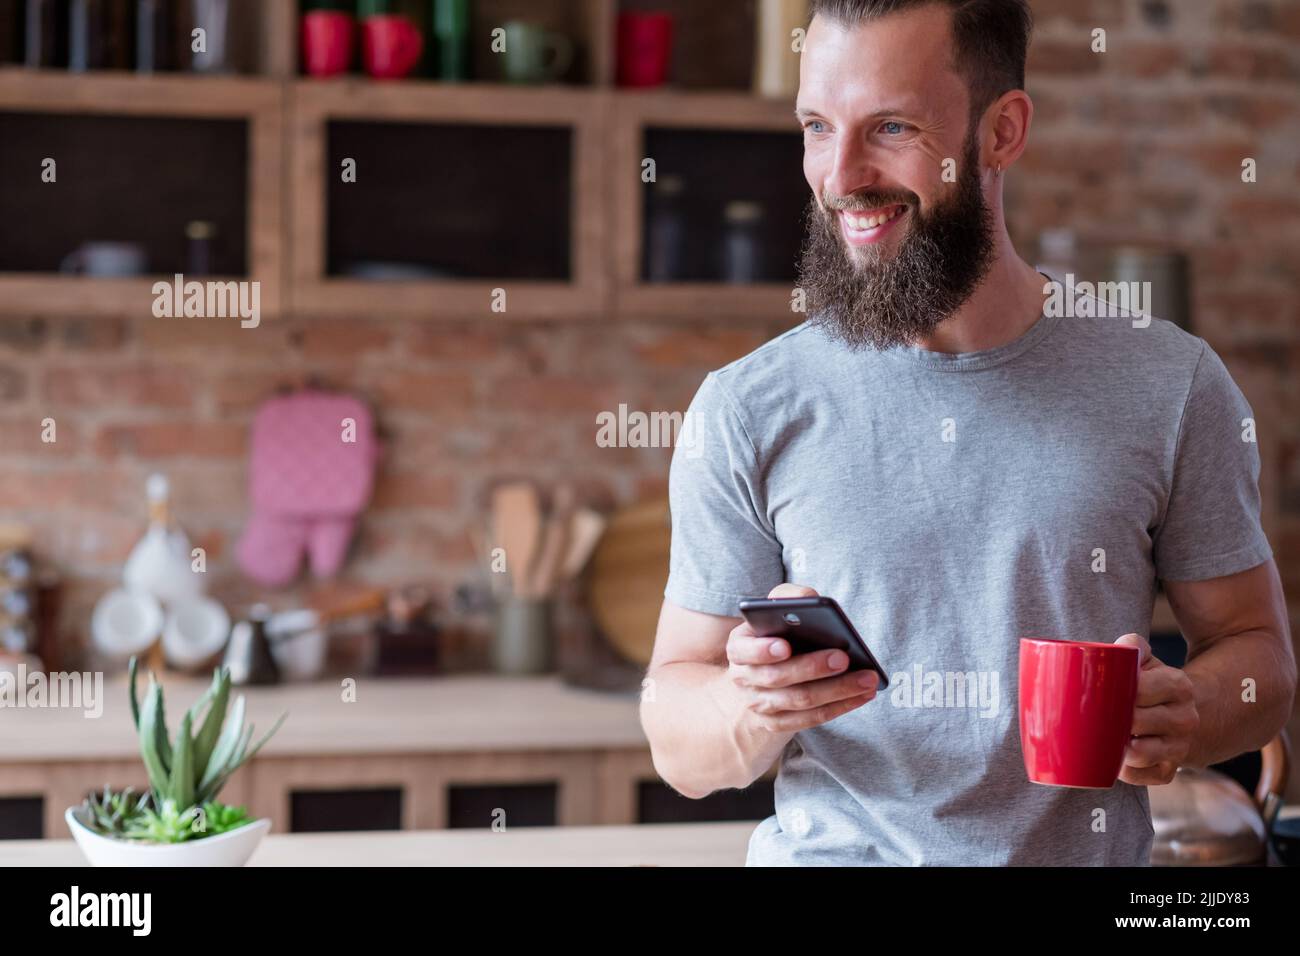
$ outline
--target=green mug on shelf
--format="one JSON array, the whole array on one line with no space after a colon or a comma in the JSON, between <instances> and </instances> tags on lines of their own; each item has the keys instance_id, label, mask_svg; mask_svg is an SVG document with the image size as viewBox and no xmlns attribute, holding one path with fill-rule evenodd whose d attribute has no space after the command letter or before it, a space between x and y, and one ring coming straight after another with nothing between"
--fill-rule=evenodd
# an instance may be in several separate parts
<instances>
[{"instance_id":1,"label":"green mug on shelf","mask_svg":"<svg viewBox=\"0 0 1300 956\"><path fill-rule=\"evenodd\" d=\"M542 83L556 80L568 71L575 53L573 42L565 35L553 32L528 22L513 20L504 24L504 49L498 55L502 57L504 79L514 83Z\"/></svg>"}]
</instances>

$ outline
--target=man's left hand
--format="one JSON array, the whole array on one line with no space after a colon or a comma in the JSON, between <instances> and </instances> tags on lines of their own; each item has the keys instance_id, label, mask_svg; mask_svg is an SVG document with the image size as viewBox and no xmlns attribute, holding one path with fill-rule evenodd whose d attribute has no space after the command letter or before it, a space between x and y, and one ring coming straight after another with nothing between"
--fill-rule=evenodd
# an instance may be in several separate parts
<instances>
[{"instance_id":1,"label":"man's left hand","mask_svg":"<svg viewBox=\"0 0 1300 956\"><path fill-rule=\"evenodd\" d=\"M1115 644L1137 647L1141 654L1138 688L1130 739L1119 779L1132 785L1145 786L1168 784L1191 751L1200 723L1192 682L1183 670L1168 666L1152 655L1149 643L1142 635L1130 633L1119 638Z\"/></svg>"}]
</instances>

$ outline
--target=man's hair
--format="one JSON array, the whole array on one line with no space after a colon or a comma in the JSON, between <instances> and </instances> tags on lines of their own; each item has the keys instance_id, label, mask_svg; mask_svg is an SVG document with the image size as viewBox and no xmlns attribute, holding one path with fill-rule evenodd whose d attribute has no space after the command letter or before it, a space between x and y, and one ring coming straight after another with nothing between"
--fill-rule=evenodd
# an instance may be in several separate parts
<instances>
[{"instance_id":1,"label":"man's hair","mask_svg":"<svg viewBox=\"0 0 1300 956\"><path fill-rule=\"evenodd\" d=\"M989 105L1007 91L1024 88L1025 64L1032 23L1028 0L811 0L811 13L850 28L866 21L933 4L948 8L951 12L956 72L966 79L970 96L972 129Z\"/></svg>"}]
</instances>

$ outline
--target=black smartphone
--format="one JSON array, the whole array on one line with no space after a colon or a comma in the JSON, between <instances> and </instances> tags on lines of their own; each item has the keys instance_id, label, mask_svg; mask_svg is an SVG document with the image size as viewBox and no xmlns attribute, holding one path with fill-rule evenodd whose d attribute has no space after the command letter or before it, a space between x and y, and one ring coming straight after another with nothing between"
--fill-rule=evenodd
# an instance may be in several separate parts
<instances>
[{"instance_id":1,"label":"black smartphone","mask_svg":"<svg viewBox=\"0 0 1300 956\"><path fill-rule=\"evenodd\" d=\"M794 655L821 650L839 649L845 651L850 659L849 670L875 670L880 676L879 688L887 688L889 681L885 671L835 600L820 596L812 597L742 600L739 604L740 611L753 630L762 636L779 637L789 642Z\"/></svg>"}]
</instances>

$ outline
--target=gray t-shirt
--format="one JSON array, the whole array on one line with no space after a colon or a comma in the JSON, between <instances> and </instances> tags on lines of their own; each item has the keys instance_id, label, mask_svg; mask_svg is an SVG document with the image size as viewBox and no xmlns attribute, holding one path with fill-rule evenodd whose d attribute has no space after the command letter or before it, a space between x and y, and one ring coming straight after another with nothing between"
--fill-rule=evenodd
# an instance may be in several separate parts
<instances>
[{"instance_id":1,"label":"gray t-shirt","mask_svg":"<svg viewBox=\"0 0 1300 956\"><path fill-rule=\"evenodd\" d=\"M1273 555L1259 523L1258 448L1243 423L1253 412L1217 355L1200 339L1161 319L1139 328L1128 317L1043 317L1016 340L996 348L954 355L909 347L854 353L805 323L706 377L691 405L671 466L672 549L666 598L685 609L738 617L737 602L790 580L838 600L892 679L875 700L824 725L797 733L783 752L775 789L776 814L760 823L750 840L747 865L817 864L990 865L1147 865L1153 836L1147 790L1120 782L1107 790L1050 787L1029 783L1022 762L1017 711L1018 639L1027 636L1111 642L1128 631L1148 635L1157 581L1210 579L1258 566Z\"/></svg>"}]
</instances>

